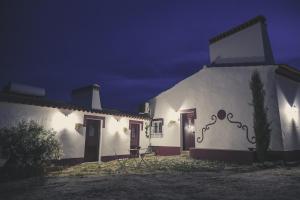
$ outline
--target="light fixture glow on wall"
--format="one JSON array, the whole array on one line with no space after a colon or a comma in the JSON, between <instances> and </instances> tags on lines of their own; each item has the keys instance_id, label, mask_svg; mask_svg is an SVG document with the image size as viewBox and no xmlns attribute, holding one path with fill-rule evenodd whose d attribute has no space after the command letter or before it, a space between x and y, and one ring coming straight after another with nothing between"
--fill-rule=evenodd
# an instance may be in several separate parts
<instances>
[{"instance_id":1,"label":"light fixture glow on wall","mask_svg":"<svg viewBox=\"0 0 300 200\"><path fill-rule=\"evenodd\" d=\"M292 118L292 119L297 120L298 120L298 116L299 112L298 114L298 109L294 104L291 108L290 114Z\"/></svg>"}]
</instances>

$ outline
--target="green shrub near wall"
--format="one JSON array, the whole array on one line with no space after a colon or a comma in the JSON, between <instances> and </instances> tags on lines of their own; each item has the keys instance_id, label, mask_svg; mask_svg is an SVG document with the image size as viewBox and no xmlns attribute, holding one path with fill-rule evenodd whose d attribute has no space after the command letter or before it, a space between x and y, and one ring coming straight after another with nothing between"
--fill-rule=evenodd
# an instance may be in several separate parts
<instances>
[{"instance_id":1,"label":"green shrub near wall","mask_svg":"<svg viewBox=\"0 0 300 200\"><path fill-rule=\"evenodd\" d=\"M7 161L1 170L2 175L17 177L23 177L27 176L40 175L44 173L46 166L52 161L50 160L59 159L61 154L60 145L58 141L55 136L56 133L52 130L47 130L42 126L33 121L28 122L22 121L15 126L7 128L0 128L0 145L2 148L2 156L6 157Z\"/></svg>"},{"instance_id":2,"label":"green shrub near wall","mask_svg":"<svg viewBox=\"0 0 300 200\"><path fill-rule=\"evenodd\" d=\"M267 109L265 106L265 93L264 86L262 82L258 71L254 71L251 77L250 86L250 88L252 92L252 103L254 110L253 115L253 119L254 131L256 139L256 150L257 158L259 162L264 162L267 158L267 151L269 147L271 130L270 127L270 123L268 122L267 115Z\"/></svg>"}]
</instances>

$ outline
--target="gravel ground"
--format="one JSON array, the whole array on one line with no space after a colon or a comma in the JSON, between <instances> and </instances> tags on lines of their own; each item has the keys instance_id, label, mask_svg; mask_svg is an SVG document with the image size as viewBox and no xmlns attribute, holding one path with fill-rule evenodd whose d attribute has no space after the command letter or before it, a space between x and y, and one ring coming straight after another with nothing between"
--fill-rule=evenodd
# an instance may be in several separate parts
<instances>
[{"instance_id":1,"label":"gravel ground","mask_svg":"<svg viewBox=\"0 0 300 200\"><path fill-rule=\"evenodd\" d=\"M300 200L300 166L290 168L280 167L245 172L245 171L228 168L217 171L170 172L150 174L128 174L97 176L56 176L41 178L32 178L23 180L4 182L0 183L0 199L41 199L50 200L68 199L72 200L81 199L120 199L124 200L129 199L187 199L230 200L236 199L239 200L249 199L254 200L262 199L267 200L271 199L278 200Z\"/></svg>"}]
</instances>

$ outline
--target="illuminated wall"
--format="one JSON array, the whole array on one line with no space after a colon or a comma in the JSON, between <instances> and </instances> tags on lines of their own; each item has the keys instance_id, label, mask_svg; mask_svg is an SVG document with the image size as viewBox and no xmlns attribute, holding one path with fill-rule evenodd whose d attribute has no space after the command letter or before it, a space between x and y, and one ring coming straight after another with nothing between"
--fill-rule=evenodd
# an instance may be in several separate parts
<instances>
[{"instance_id":1,"label":"illuminated wall","mask_svg":"<svg viewBox=\"0 0 300 200\"><path fill-rule=\"evenodd\" d=\"M252 97L249 82L253 71L258 70L264 83L266 92L266 104L268 107L268 117L271 122L272 134L270 146L272 150L282 150L282 139L279 120L274 71L277 66L250 66L248 67L218 67L204 68L195 74L180 82L170 89L150 100L150 105L154 118L162 118L166 121L163 130L163 138L156 138L151 140L152 145L165 146L182 146L182 136L180 128L180 110L187 109L196 108L197 116L195 124L196 139L201 136L202 130L206 125L212 122L211 116L217 114L220 109L225 110L227 114L232 113L234 117L230 120L240 122L248 127L249 138L254 137L253 124L253 107L250 105ZM237 127L237 124L231 123L226 119L222 120L218 120L205 132L203 141L200 143L195 142L195 148L216 149L248 150L248 148L254 148L255 144L249 143L246 136L246 132L242 129ZM166 125L173 119L176 123L171 126Z\"/></svg>"},{"instance_id":2,"label":"illuminated wall","mask_svg":"<svg viewBox=\"0 0 300 200\"><path fill-rule=\"evenodd\" d=\"M107 115L106 118L106 126L102 131L103 135L102 136L102 156L121 155L127 155L131 152L129 152L130 146L130 137L129 120L134 120L134 119L126 117L121 117L109 115ZM145 135L145 125L146 121L144 121L143 130L140 129L140 144L141 148L147 148L149 143L148 140Z\"/></svg>"},{"instance_id":3,"label":"illuminated wall","mask_svg":"<svg viewBox=\"0 0 300 200\"><path fill-rule=\"evenodd\" d=\"M127 155L129 154L130 131L129 128L129 120L133 118L123 117L118 117L110 115L106 115L84 112L71 110L52 108L29 105L10 103L0 102L0 127L7 127L15 125L20 121L23 120L27 121L34 120L48 129L52 129L57 132L57 136L62 146L63 154L63 158L80 158L84 157L85 134L86 128L81 126L78 130L75 129L76 124L83 124L84 115L104 116L106 120L105 127L100 129L101 137L99 151L102 156ZM140 144L143 148L147 147L149 143L147 138L145 136L145 129L142 129L140 135Z\"/></svg>"},{"instance_id":4,"label":"illuminated wall","mask_svg":"<svg viewBox=\"0 0 300 200\"><path fill-rule=\"evenodd\" d=\"M300 150L300 126L299 128L300 121L299 114L300 98L299 83L287 78L280 75L276 75L277 83L277 91L279 108L281 124L282 133L284 148L285 151L294 150Z\"/></svg>"}]
</instances>

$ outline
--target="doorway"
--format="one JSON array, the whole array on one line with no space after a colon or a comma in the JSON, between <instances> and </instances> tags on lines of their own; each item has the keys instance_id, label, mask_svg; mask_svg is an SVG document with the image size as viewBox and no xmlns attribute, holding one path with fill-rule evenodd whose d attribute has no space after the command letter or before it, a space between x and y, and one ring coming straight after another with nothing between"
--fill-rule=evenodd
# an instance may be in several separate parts
<instances>
[{"instance_id":1,"label":"doorway","mask_svg":"<svg viewBox=\"0 0 300 200\"><path fill-rule=\"evenodd\" d=\"M100 135L100 125L101 121L99 120L97 120L87 119L86 124L86 137L85 142L84 161L87 162L93 162L98 161L99 157L99 153Z\"/></svg>"},{"instance_id":2,"label":"doorway","mask_svg":"<svg viewBox=\"0 0 300 200\"><path fill-rule=\"evenodd\" d=\"M181 113L181 124L182 140L182 144L183 150L188 150L195 147L195 112L183 112L185 113Z\"/></svg>"},{"instance_id":3,"label":"doorway","mask_svg":"<svg viewBox=\"0 0 300 200\"><path fill-rule=\"evenodd\" d=\"M139 124L134 123L130 124L130 131L131 129L130 137L130 155L134 157L138 156L138 151L136 150L131 150L134 149L138 149L139 147L140 130L140 124Z\"/></svg>"}]
</instances>

